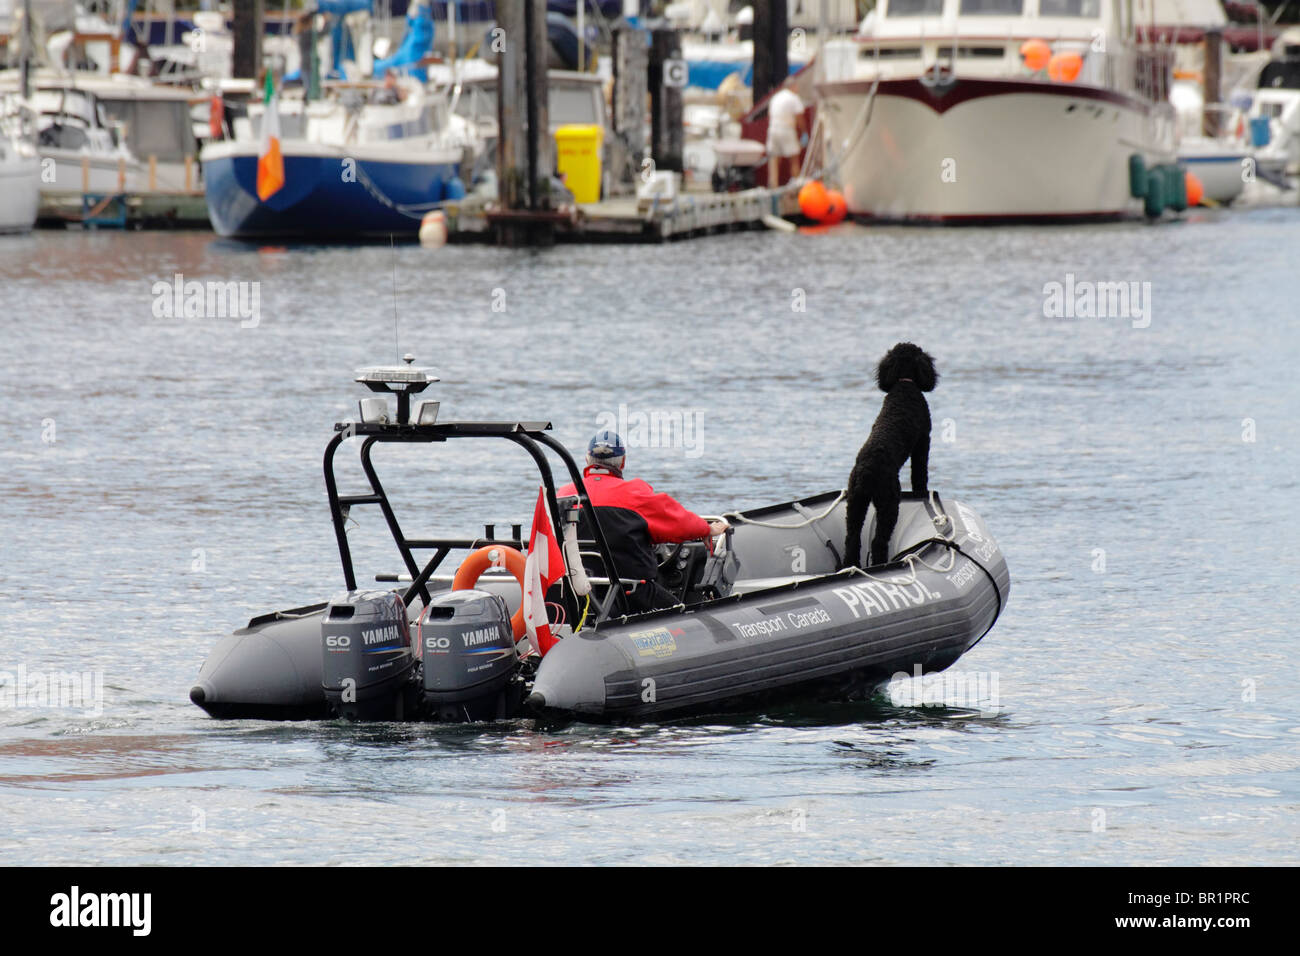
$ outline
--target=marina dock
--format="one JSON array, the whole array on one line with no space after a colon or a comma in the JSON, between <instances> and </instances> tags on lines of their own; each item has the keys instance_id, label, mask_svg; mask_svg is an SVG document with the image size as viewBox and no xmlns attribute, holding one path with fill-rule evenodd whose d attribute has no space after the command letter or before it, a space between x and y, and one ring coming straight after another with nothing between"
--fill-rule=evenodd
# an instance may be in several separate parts
<instances>
[{"instance_id":1,"label":"marina dock","mask_svg":"<svg viewBox=\"0 0 1300 956\"><path fill-rule=\"evenodd\" d=\"M78 191L61 190L42 192L38 212L38 226L82 225L87 228L154 229L179 228L211 229L205 192L198 182L197 165L188 154L179 166L179 175L159 176L159 163L155 156L147 157L143 176L130 177L124 160L118 159L116 183L106 189L93 186L91 162L87 156L82 158L80 169L80 187Z\"/></svg>"},{"instance_id":2,"label":"marina dock","mask_svg":"<svg viewBox=\"0 0 1300 956\"><path fill-rule=\"evenodd\" d=\"M509 223L536 223L543 220L553 226L557 241L651 243L690 238L725 232L766 228L764 218L780 214L780 195L762 188L730 193L685 192L670 200L639 200L634 197L615 198L539 212L504 210L494 203L470 200L448 210L448 239L454 242L494 241L495 227Z\"/></svg>"},{"instance_id":3,"label":"marina dock","mask_svg":"<svg viewBox=\"0 0 1300 956\"><path fill-rule=\"evenodd\" d=\"M44 227L75 225L97 229L165 229L172 228L195 229L211 229L204 191L179 191L155 190L100 193L90 192L42 196L38 212L37 225Z\"/></svg>"}]
</instances>

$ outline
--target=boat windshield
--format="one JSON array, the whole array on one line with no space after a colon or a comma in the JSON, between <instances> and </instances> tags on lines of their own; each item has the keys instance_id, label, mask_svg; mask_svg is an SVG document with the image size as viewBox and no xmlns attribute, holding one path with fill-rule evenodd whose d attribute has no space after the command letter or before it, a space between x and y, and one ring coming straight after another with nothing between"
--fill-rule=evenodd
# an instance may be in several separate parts
<instances>
[{"instance_id":1,"label":"boat windshield","mask_svg":"<svg viewBox=\"0 0 1300 956\"><path fill-rule=\"evenodd\" d=\"M280 138L282 142L288 139L303 139L306 124L304 114L300 111L287 111L282 104L277 113L280 129ZM254 140L260 140L263 113L250 113L248 118L251 131L251 135Z\"/></svg>"},{"instance_id":2,"label":"boat windshield","mask_svg":"<svg viewBox=\"0 0 1300 956\"><path fill-rule=\"evenodd\" d=\"M942 14L944 0L890 0L887 6L886 15L891 17L922 16L938 16Z\"/></svg>"},{"instance_id":3,"label":"boat windshield","mask_svg":"<svg viewBox=\"0 0 1300 956\"><path fill-rule=\"evenodd\" d=\"M1017 16L1022 13L1024 0L961 0L959 12L963 15L1013 15Z\"/></svg>"},{"instance_id":4,"label":"boat windshield","mask_svg":"<svg viewBox=\"0 0 1300 956\"><path fill-rule=\"evenodd\" d=\"M567 86L553 81L548 88L548 121L551 127L568 124L602 124L592 86L585 84ZM484 84L467 85L456 107L456 114L471 120L488 119L495 120L497 111L497 87Z\"/></svg>"},{"instance_id":5,"label":"boat windshield","mask_svg":"<svg viewBox=\"0 0 1300 956\"><path fill-rule=\"evenodd\" d=\"M1100 0L1040 0L1040 17L1065 17L1096 18L1100 17Z\"/></svg>"},{"instance_id":6,"label":"boat windshield","mask_svg":"<svg viewBox=\"0 0 1300 956\"><path fill-rule=\"evenodd\" d=\"M197 152L188 105L184 100L142 100L122 99L101 101L108 116L114 121L123 124L126 131L128 146L135 155L142 158L153 156L164 162L183 162L187 155L193 155Z\"/></svg>"},{"instance_id":7,"label":"boat windshield","mask_svg":"<svg viewBox=\"0 0 1300 956\"><path fill-rule=\"evenodd\" d=\"M548 98L548 118L551 125L574 124L600 124L600 118L596 110L592 87L584 84L579 86L568 87L561 85L555 85L550 88Z\"/></svg>"},{"instance_id":8,"label":"boat windshield","mask_svg":"<svg viewBox=\"0 0 1300 956\"><path fill-rule=\"evenodd\" d=\"M1291 56L1288 47L1288 55L1286 59L1270 61L1262 70L1259 77L1258 85L1259 89L1300 89L1300 57Z\"/></svg>"},{"instance_id":9,"label":"boat windshield","mask_svg":"<svg viewBox=\"0 0 1300 956\"><path fill-rule=\"evenodd\" d=\"M41 89L36 92L33 99L36 111L48 116L61 116L79 119L89 126L96 125L95 105L89 96L79 90L71 89Z\"/></svg>"}]
</instances>

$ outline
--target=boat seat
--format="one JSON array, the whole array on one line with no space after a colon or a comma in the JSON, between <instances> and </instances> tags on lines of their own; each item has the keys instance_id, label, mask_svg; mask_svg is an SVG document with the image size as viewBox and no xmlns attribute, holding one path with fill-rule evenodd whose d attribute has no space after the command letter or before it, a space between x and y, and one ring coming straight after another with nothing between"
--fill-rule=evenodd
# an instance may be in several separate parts
<instances>
[{"instance_id":1,"label":"boat seat","mask_svg":"<svg viewBox=\"0 0 1300 956\"><path fill-rule=\"evenodd\" d=\"M589 580L593 587L593 597L598 613L598 619L604 619L612 610L616 592L605 568L603 559L599 551L595 550L596 544L593 540L579 539L579 554ZM641 579L624 578L620 577L617 582L626 592L633 593L645 582Z\"/></svg>"}]
</instances>

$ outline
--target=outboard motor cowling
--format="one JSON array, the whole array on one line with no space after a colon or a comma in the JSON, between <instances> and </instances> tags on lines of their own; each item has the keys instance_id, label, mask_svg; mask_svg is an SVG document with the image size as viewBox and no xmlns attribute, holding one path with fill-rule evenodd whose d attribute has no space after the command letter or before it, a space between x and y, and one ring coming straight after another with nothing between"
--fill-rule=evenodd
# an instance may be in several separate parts
<instances>
[{"instance_id":1,"label":"outboard motor cowling","mask_svg":"<svg viewBox=\"0 0 1300 956\"><path fill-rule=\"evenodd\" d=\"M321 620L323 671L322 686L331 712L338 716L358 720L402 720L410 714L415 703L414 682L415 659L412 653L407 613L401 597L397 593L371 590L348 592L331 600Z\"/></svg>"},{"instance_id":2,"label":"outboard motor cowling","mask_svg":"<svg viewBox=\"0 0 1300 956\"><path fill-rule=\"evenodd\" d=\"M422 693L425 709L437 719L449 721L492 720L517 712L522 697L523 683L518 676L519 660L507 607L502 597L486 591L470 589L444 592L434 595L419 625L419 651L423 659Z\"/></svg>"}]
</instances>

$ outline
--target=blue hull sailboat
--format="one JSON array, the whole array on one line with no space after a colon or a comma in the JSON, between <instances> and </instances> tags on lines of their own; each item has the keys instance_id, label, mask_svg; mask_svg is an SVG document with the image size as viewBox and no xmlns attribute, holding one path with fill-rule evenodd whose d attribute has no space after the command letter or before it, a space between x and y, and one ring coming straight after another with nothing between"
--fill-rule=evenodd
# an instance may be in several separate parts
<instances>
[{"instance_id":1,"label":"blue hull sailboat","mask_svg":"<svg viewBox=\"0 0 1300 956\"><path fill-rule=\"evenodd\" d=\"M481 139L475 126L450 110L445 93L429 90L417 65L423 54L404 45L398 56L376 64L384 73L383 81L326 82L320 99L294 90L267 103L249 105L248 115L234 118L231 138L210 142L201 153L210 218L219 236L240 238L289 238L344 241L393 236L417 236L423 216L446 202L464 197L474 162L481 152ZM284 182L268 194L258 196L258 159L266 147L262 133L269 117L278 135ZM408 17L408 28L426 50L433 37L427 7L421 7Z\"/></svg>"}]
</instances>

